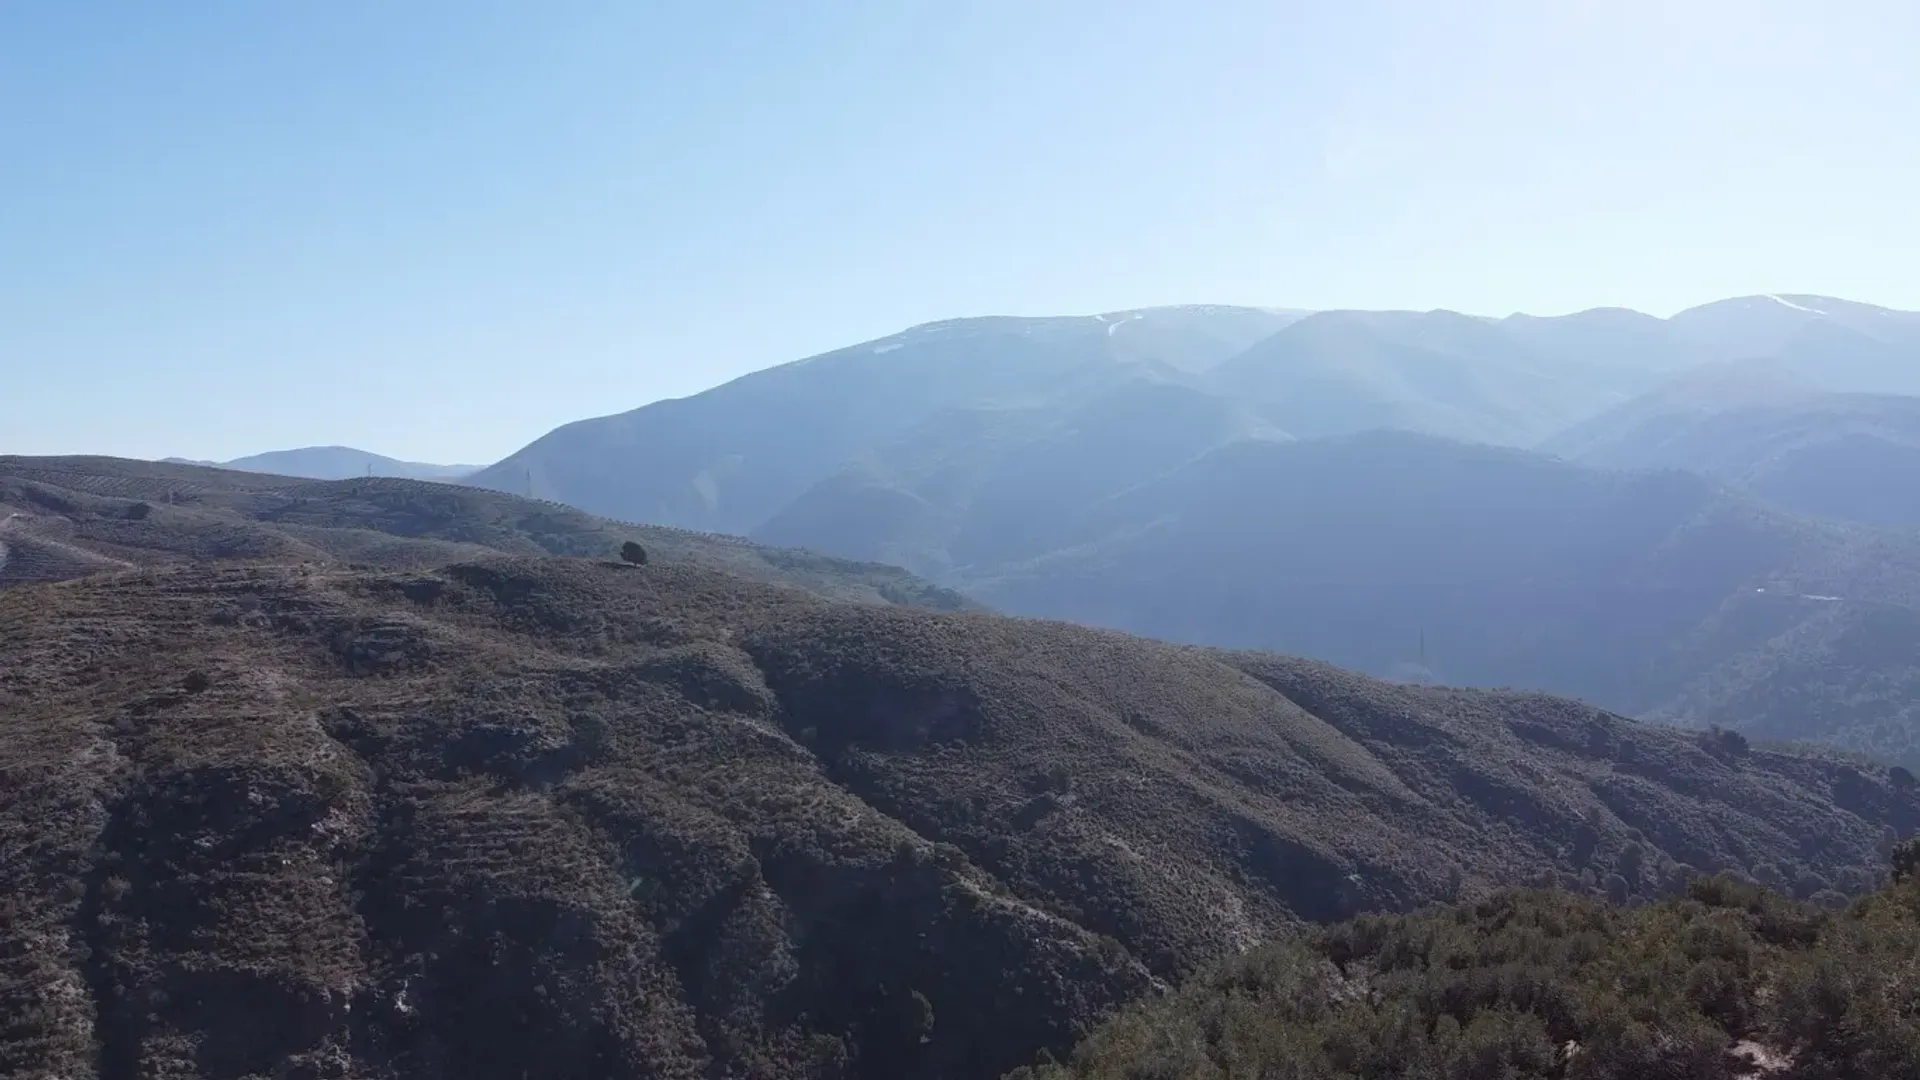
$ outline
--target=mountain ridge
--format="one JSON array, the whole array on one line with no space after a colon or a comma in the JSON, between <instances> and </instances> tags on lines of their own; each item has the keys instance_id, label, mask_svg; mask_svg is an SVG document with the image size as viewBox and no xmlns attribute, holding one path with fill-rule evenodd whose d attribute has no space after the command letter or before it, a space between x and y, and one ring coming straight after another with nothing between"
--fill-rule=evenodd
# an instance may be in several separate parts
<instances>
[{"instance_id":1,"label":"mountain ridge","mask_svg":"<svg viewBox=\"0 0 1920 1080\"><path fill-rule=\"evenodd\" d=\"M1482 685L1529 685L1593 697L1611 707L1697 723L1730 723L1905 758L1920 744L1920 717L1896 705L1899 665L1883 657L1860 669L1861 684L1823 680L1794 725L1784 705L1753 709L1756 688L1821 658L1847 668L1868 627L1897 628L1869 599L1914 595L1910 544L1809 513L1903 526L1858 463L1892 466L1907 452L1900 441L1829 440L1780 459L1778 485L1688 457L1579 461L1581 432L1664 411L1647 405L1686 385L1713 410L1737 402L1847 392L1861 381L1898 388L1908 367L1920 372L1920 316L1805 294L1754 296L1690 308L1665 320L1621 309L1485 320L1446 312L1312 312L1273 327L1242 309L1152 309L1104 316L943 321L734 381L691 398L572 425L467 482L531 488L620 516L732 532L783 545L890 563L1009 611L1077 620L1213 645L1272 645L1384 674ZM1698 468L1708 479L1614 480L1462 448L1460 440L1562 453L1577 464ZM1394 471L1431 477L1491 516L1471 521L1399 482ZM1426 517L1453 521L1445 553L1422 572L1417 548L1395 557L1383 547L1432 532ZM1574 514L1597 534L1620 533L1641 569L1553 523L1551 514ZM1306 601L1298 576L1345 566L1349 592ZM1317 455L1336 483L1314 487L1283 462ZM1210 527L1182 527L1195 490L1214 498ZM1610 519L1598 508L1638 484L1637 517ZM1213 319L1272 331L1231 350ZM1495 530L1486 547L1507 552L1505 568L1472 553L1469 532ZM1391 454L1382 428L1455 441L1406 444ZM1554 535L1553 560L1504 538ZM1439 574L1487 591L1448 599ZM1470 613L1475 603L1511 616L1506 624ZM1531 502L1501 495L1512 482L1537 493ZM1156 344L1144 353L1120 347L1146 333ZM1645 424L1624 437L1661 438Z\"/></svg>"},{"instance_id":2,"label":"mountain ridge","mask_svg":"<svg viewBox=\"0 0 1920 1080\"><path fill-rule=\"evenodd\" d=\"M568 423L462 482L549 497L604 515L741 534L759 529L792 500L947 408L1077 407L1083 398L1145 373L1264 409L1267 421L1289 436L1340 434L1382 425L1527 446L1648 391L1686 367L1773 350L1779 363L1816 381L1832 376L1843 390L1920 388L1897 359L1920 355L1920 315L1796 293L1790 298L1749 297L1707 304L1661 319L1620 309L1592 309L1563 316L1484 319L1447 312L1282 311L1202 305L1059 317L990 317L944 320L753 373L698 394ZM618 465L645 461L638 475Z\"/></svg>"},{"instance_id":3,"label":"mountain ridge","mask_svg":"<svg viewBox=\"0 0 1920 1080\"><path fill-rule=\"evenodd\" d=\"M219 462L174 457L162 459L163 463L196 465L324 480L348 479L366 476L429 480L449 480L470 474L483 466L475 465L445 465L404 461L347 446L324 445L265 452Z\"/></svg>"},{"instance_id":4,"label":"mountain ridge","mask_svg":"<svg viewBox=\"0 0 1920 1080\"><path fill-rule=\"evenodd\" d=\"M277 559L392 567L433 566L464 557L494 553L614 558L629 539L660 556L722 566L744 577L845 599L926 604L953 610L972 606L965 599L891 566L854 562L806 552L766 548L740 538L597 519L565 505L425 481L385 478L327 481L101 457L29 458L0 456L0 526L16 552L0 570L0 586L84 576L104 570L199 561L270 562Z\"/></svg>"}]
</instances>

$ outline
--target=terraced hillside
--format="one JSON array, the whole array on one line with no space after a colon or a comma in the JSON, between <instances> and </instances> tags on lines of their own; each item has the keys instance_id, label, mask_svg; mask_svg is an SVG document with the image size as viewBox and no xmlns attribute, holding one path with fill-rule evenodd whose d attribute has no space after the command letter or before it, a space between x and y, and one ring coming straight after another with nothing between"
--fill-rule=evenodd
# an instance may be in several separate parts
<instances>
[{"instance_id":1,"label":"terraced hillside","mask_svg":"<svg viewBox=\"0 0 1920 1080\"><path fill-rule=\"evenodd\" d=\"M0 1076L115 1079L136 1076L987 1078L1073 1042L1122 1004L1302 923L1484 894L1496 884L1551 878L1577 891L1651 897L1712 866L1786 884L1824 903L1879 882L1885 846L1920 816L1910 778L1825 757L1752 750L1736 737L1645 727L1560 698L1391 686L1311 663L1183 648L1065 625L826 600L679 560L632 569L597 561L491 555L432 570L351 568L340 563L168 565L0 592ZM68 512L80 543L107 545L89 513Z\"/></svg>"},{"instance_id":2,"label":"terraced hillside","mask_svg":"<svg viewBox=\"0 0 1920 1080\"><path fill-rule=\"evenodd\" d=\"M41 458L0 456L0 541L12 553L0 566L0 587L27 581L67 579L101 570L196 561L346 563L392 568L433 566L492 553L610 558L630 539L662 558L694 561L765 582L796 586L835 599L914 604L946 610L971 606L962 598L893 567L754 545L740 538L608 521L557 504L438 483L393 478L317 481L179 464L96 457Z\"/></svg>"}]
</instances>

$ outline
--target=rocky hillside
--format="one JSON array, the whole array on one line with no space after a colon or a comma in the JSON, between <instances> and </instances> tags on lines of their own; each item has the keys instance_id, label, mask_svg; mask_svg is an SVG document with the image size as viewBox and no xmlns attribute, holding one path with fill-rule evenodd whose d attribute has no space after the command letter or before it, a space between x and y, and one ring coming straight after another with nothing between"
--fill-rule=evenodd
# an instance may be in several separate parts
<instances>
[{"instance_id":1,"label":"rocky hillside","mask_svg":"<svg viewBox=\"0 0 1920 1080\"><path fill-rule=\"evenodd\" d=\"M118 568L206 561L266 563L305 562L388 567L427 567L493 553L611 557L628 540L663 558L693 561L757 580L794 586L833 599L913 604L952 611L973 605L895 567L761 546L733 537L609 521L561 505L445 484L379 477L325 482L197 466L99 457L0 457L0 587L38 580L61 580Z\"/></svg>"},{"instance_id":2,"label":"rocky hillside","mask_svg":"<svg viewBox=\"0 0 1920 1080\"><path fill-rule=\"evenodd\" d=\"M0 590L0 1076L118 1079L129 1076L987 1078L1074 1043L1118 1007L1305 923L1414 907L1548 876L1577 891L1652 897L1711 867L1783 883L1824 904L1878 883L1886 845L1920 816L1910 777L1820 756L1752 749L1737 737L1644 727L1561 698L1390 686L1312 663L1178 647L1058 624L830 601L677 559L633 569L601 561L489 555L433 570L288 563L166 565Z\"/></svg>"}]
</instances>

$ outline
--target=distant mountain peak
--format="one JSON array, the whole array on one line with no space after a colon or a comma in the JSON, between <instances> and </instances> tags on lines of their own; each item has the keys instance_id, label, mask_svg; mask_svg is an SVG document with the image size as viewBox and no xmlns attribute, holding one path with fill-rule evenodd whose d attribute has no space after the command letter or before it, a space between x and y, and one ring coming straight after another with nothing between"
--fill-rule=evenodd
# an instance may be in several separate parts
<instances>
[{"instance_id":1,"label":"distant mountain peak","mask_svg":"<svg viewBox=\"0 0 1920 1080\"><path fill-rule=\"evenodd\" d=\"M335 444L271 451L220 462L173 457L162 459L165 463L205 465L241 471L276 474L308 479L331 480L367 476L430 480L452 480L478 470L479 466L462 464L449 465L404 461L360 449Z\"/></svg>"}]
</instances>

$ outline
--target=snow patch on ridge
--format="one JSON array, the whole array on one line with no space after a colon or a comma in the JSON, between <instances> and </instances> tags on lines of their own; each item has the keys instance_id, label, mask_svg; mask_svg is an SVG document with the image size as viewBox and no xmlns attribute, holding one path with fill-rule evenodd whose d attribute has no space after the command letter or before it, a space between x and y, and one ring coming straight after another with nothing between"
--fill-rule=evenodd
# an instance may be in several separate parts
<instances>
[{"instance_id":1,"label":"snow patch on ridge","mask_svg":"<svg viewBox=\"0 0 1920 1080\"><path fill-rule=\"evenodd\" d=\"M1825 316L1826 312L1792 302L1776 294L1764 294L1766 298L1791 309L1812 314Z\"/></svg>"}]
</instances>

